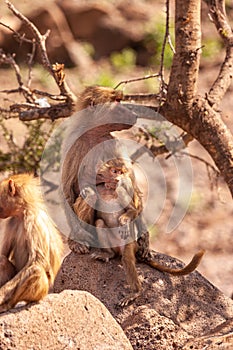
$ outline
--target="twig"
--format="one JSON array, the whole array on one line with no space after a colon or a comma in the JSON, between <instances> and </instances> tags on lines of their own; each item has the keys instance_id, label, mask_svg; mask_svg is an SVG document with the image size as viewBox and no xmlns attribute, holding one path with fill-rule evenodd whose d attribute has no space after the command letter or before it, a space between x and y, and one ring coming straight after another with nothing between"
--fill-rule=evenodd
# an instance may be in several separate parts
<instances>
[{"instance_id":1,"label":"twig","mask_svg":"<svg viewBox=\"0 0 233 350\"><path fill-rule=\"evenodd\" d=\"M5 120L13 118L18 118L18 113L13 112L8 109L2 108L0 106L0 113L2 118L3 116L4 120Z\"/></svg>"},{"instance_id":2,"label":"twig","mask_svg":"<svg viewBox=\"0 0 233 350\"><path fill-rule=\"evenodd\" d=\"M169 34L168 32L167 40L170 47L173 53L174 55L175 53L175 49L171 40L170 32Z\"/></svg>"},{"instance_id":3,"label":"twig","mask_svg":"<svg viewBox=\"0 0 233 350\"><path fill-rule=\"evenodd\" d=\"M136 162L138 158L139 159L144 153L148 153L149 156L151 156L151 152L150 152L149 148L148 148L144 146L141 147L134 152L130 157L130 158L132 162Z\"/></svg>"},{"instance_id":4,"label":"twig","mask_svg":"<svg viewBox=\"0 0 233 350\"><path fill-rule=\"evenodd\" d=\"M170 0L166 0L166 26L162 47L161 53L160 68L159 72L161 79L161 85L160 89L162 93L161 97L162 96L165 94L166 94L167 88L167 84L165 83L164 76L164 61L166 44L168 43L173 53L175 53L175 49L171 41L170 33L169 30L170 12Z\"/></svg>"},{"instance_id":5,"label":"twig","mask_svg":"<svg viewBox=\"0 0 233 350\"><path fill-rule=\"evenodd\" d=\"M141 93L137 94L129 94L123 95L122 101L140 101L145 102L149 100L156 99L160 98L162 96L159 94L148 94Z\"/></svg>"},{"instance_id":6,"label":"twig","mask_svg":"<svg viewBox=\"0 0 233 350\"><path fill-rule=\"evenodd\" d=\"M17 81L19 86L18 91L19 93L23 93L24 96L27 102L32 103L35 101L35 97L31 91L30 90L30 89L25 86L22 79L20 69L13 56L14 55L6 54L5 54L3 50L0 47L0 63L3 63L8 64L14 69ZM10 90L10 94L12 91L13 90ZM15 89L14 92L16 91Z\"/></svg>"},{"instance_id":7,"label":"twig","mask_svg":"<svg viewBox=\"0 0 233 350\"><path fill-rule=\"evenodd\" d=\"M208 169L211 168L216 175L220 176L220 172L210 163L201 157L200 157L196 155L191 154L184 151L182 151L182 154L185 155L190 156L190 157L198 160L205 164Z\"/></svg>"},{"instance_id":8,"label":"twig","mask_svg":"<svg viewBox=\"0 0 233 350\"><path fill-rule=\"evenodd\" d=\"M29 54L28 55L29 58L28 63L29 70L28 72L28 76L27 87L30 88L32 80L32 66L35 55L36 49L36 45L35 40L32 40L32 52Z\"/></svg>"},{"instance_id":9,"label":"twig","mask_svg":"<svg viewBox=\"0 0 233 350\"><path fill-rule=\"evenodd\" d=\"M48 31L43 35L42 35L34 24L28 20L28 18L24 16L21 12L19 12L9 0L5 0L6 3L8 7L16 17L20 19L29 29L32 33L35 39L37 45L39 49L42 62L43 66L54 76L55 79L54 73L47 54L46 47L45 43L50 31Z\"/></svg>"},{"instance_id":10,"label":"twig","mask_svg":"<svg viewBox=\"0 0 233 350\"><path fill-rule=\"evenodd\" d=\"M12 32L16 40L18 40L20 42L32 43L32 39L29 39L25 37L25 34L22 35L15 31L9 26L1 22L0 21L0 25L6 28Z\"/></svg>"},{"instance_id":11,"label":"twig","mask_svg":"<svg viewBox=\"0 0 233 350\"><path fill-rule=\"evenodd\" d=\"M166 26L162 47L161 54L160 67L159 74L161 78L161 86L163 91L164 84L165 86L164 79L164 63L165 49L167 41L167 40L169 33L169 0L166 0Z\"/></svg>"},{"instance_id":12,"label":"twig","mask_svg":"<svg viewBox=\"0 0 233 350\"><path fill-rule=\"evenodd\" d=\"M161 75L158 73L154 73L156 74L145 75L147 76L137 78L133 78L125 80L122 81L117 84L114 88L115 89L117 89L120 85L125 84L132 83L130 82L135 82L143 80L151 79L152 78L158 77Z\"/></svg>"},{"instance_id":13,"label":"twig","mask_svg":"<svg viewBox=\"0 0 233 350\"><path fill-rule=\"evenodd\" d=\"M27 26L32 33L34 37L35 42L39 50L40 55L42 64L45 69L48 70L55 80L56 84L57 84L62 95L66 96L68 105L72 112L76 99L76 97L71 91L68 87L65 81L64 65L55 63L57 64L51 65L48 57L46 47L46 40L49 34L48 30L43 36L34 24L27 19L24 15L19 12L9 0L5 0L8 7L13 13L17 17Z\"/></svg>"},{"instance_id":14,"label":"twig","mask_svg":"<svg viewBox=\"0 0 233 350\"><path fill-rule=\"evenodd\" d=\"M65 101L66 99L66 97L62 95L54 95L47 92L41 91L37 89L33 89L32 92L36 94L36 95L45 96L52 100L61 101Z\"/></svg>"},{"instance_id":15,"label":"twig","mask_svg":"<svg viewBox=\"0 0 233 350\"><path fill-rule=\"evenodd\" d=\"M48 30L43 36L34 24L16 9L14 5L9 0L5 0L8 7L15 16L31 31L33 38L29 39L13 30L11 27L0 22L1 25L10 30L18 41L24 41L32 45L31 53L28 54L28 73L27 84L25 87L18 64L16 63L14 55L6 54L0 48L0 63L10 65L14 70L18 84L18 88L6 90L6 89L0 91L2 93L11 94L22 93L26 102L10 105L8 112L10 116L13 113L18 113L19 118L22 120L30 120L42 118L51 118L52 120L57 118L70 116L73 112L76 101L76 97L68 87L65 81L64 65L56 63L52 65L49 60L46 48L46 40L49 34ZM38 49L42 66L47 70L54 79L60 91L60 95L56 95L34 89L33 91L30 88L32 80L32 66L35 55L36 46ZM59 102L57 105L46 103L40 105L40 100L36 95L45 96L54 101ZM1 109L2 113L8 113L2 109Z\"/></svg>"},{"instance_id":16,"label":"twig","mask_svg":"<svg viewBox=\"0 0 233 350\"><path fill-rule=\"evenodd\" d=\"M135 161L145 153L147 152L150 156L152 153L154 157L156 157L163 154L167 154L169 155L165 158L167 159L173 155L187 147L187 145L194 139L191 135L186 133L182 133L179 138L173 141L168 140L168 142L164 144L160 145L153 145L149 146L146 144L144 145L132 154L131 157L132 161ZM142 130L143 133L148 141L151 136L144 130Z\"/></svg>"}]
</instances>

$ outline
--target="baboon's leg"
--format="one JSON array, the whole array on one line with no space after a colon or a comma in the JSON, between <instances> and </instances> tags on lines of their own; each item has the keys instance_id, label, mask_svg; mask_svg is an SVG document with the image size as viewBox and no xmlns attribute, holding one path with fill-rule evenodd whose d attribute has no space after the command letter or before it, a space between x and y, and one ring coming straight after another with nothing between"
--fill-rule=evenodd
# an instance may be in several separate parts
<instances>
[{"instance_id":1,"label":"baboon's leg","mask_svg":"<svg viewBox=\"0 0 233 350\"><path fill-rule=\"evenodd\" d=\"M137 248L137 243L135 242L131 242L125 246L122 257L122 261L123 265L126 275L127 281L130 285L131 293L120 301L119 304L121 306L126 306L140 295L141 288L141 284L139 280L138 275L135 264L136 260L135 256Z\"/></svg>"},{"instance_id":2,"label":"baboon's leg","mask_svg":"<svg viewBox=\"0 0 233 350\"><path fill-rule=\"evenodd\" d=\"M0 312L6 311L12 308L20 301L32 302L33 301L38 301L46 295L47 295L49 288L49 284L48 277L46 273L43 268L37 265L32 265L23 269L11 280L4 285L0 290Z\"/></svg>"}]
</instances>

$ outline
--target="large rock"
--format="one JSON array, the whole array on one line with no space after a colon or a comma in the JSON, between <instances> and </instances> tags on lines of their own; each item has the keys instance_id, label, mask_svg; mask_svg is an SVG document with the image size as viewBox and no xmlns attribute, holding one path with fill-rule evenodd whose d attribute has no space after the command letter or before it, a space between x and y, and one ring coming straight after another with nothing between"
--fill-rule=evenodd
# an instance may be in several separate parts
<instances>
[{"instance_id":1,"label":"large rock","mask_svg":"<svg viewBox=\"0 0 233 350\"><path fill-rule=\"evenodd\" d=\"M155 270L143 264L138 264L137 268L142 284L142 294L134 303L123 309L116 306L118 301L128 292L124 272L120 260L116 259L105 264L91 259L90 255L79 255L71 253L65 258L60 272L55 283L55 291L59 292L65 289L80 289L88 291L102 301L121 325L135 349L178 349L188 344L194 344L204 337L210 345L214 335L227 338L226 346L233 346L233 341L229 334L229 323L233 327L232 319L233 315L233 302L197 272L183 277L175 277ZM183 265L178 261L162 254L156 254L156 258L160 263L175 267ZM228 330L224 325L228 321ZM202 349L201 345L195 349Z\"/></svg>"},{"instance_id":2,"label":"large rock","mask_svg":"<svg viewBox=\"0 0 233 350\"><path fill-rule=\"evenodd\" d=\"M18 307L0 316L0 349L5 350L18 349L16 350L35 349L51 349L62 350L66 349L93 350L93 349L100 350L104 349L109 350L133 350L123 331L104 306L98 300L88 293L79 291L65 291L60 294L52 294L47 296L43 301L38 304L32 304L25 307Z\"/></svg>"}]
</instances>

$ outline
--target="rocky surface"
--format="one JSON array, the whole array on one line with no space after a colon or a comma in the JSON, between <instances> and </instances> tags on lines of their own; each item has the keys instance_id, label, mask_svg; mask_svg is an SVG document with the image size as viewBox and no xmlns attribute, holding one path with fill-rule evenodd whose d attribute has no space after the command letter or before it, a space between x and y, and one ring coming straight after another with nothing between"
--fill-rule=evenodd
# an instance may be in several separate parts
<instances>
[{"instance_id":1,"label":"rocky surface","mask_svg":"<svg viewBox=\"0 0 233 350\"><path fill-rule=\"evenodd\" d=\"M65 289L80 289L88 291L101 300L125 331L134 349L181 349L186 343L186 349L192 349L193 344L201 344L207 341L211 343L215 336L226 338L226 346L233 346L233 341L230 336L233 313L233 301L227 297L197 272L183 277L175 277L155 270L143 264L138 264L137 268L142 284L142 294L134 303L122 309L116 306L118 302L128 291L124 273L120 260L116 259L108 263L104 263L92 260L90 255L79 255L71 253L65 258L60 272L55 283L55 291L59 292ZM183 265L178 260L161 254L154 254L160 263L176 267ZM195 349L203 349L202 345ZM228 323L228 328L224 326Z\"/></svg>"},{"instance_id":2,"label":"rocky surface","mask_svg":"<svg viewBox=\"0 0 233 350\"><path fill-rule=\"evenodd\" d=\"M123 331L104 306L98 300L88 293L80 291L65 291L59 294L51 294L38 304L33 304L26 306L16 308L7 313L1 315L0 320L0 350L7 350L15 349L19 350L32 349L36 350L41 349L51 349L62 350L66 349L85 350L131 350L132 348Z\"/></svg>"}]
</instances>

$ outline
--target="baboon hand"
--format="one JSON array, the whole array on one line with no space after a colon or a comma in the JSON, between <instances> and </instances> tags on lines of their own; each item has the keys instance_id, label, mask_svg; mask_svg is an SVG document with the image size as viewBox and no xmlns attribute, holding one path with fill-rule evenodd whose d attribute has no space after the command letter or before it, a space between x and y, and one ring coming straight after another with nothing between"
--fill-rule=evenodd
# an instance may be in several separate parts
<instances>
[{"instance_id":1,"label":"baboon hand","mask_svg":"<svg viewBox=\"0 0 233 350\"><path fill-rule=\"evenodd\" d=\"M121 215L118 220L119 220L120 225L125 226L123 225L127 225L131 222L131 218L126 214L128 213L125 213Z\"/></svg>"}]
</instances>

